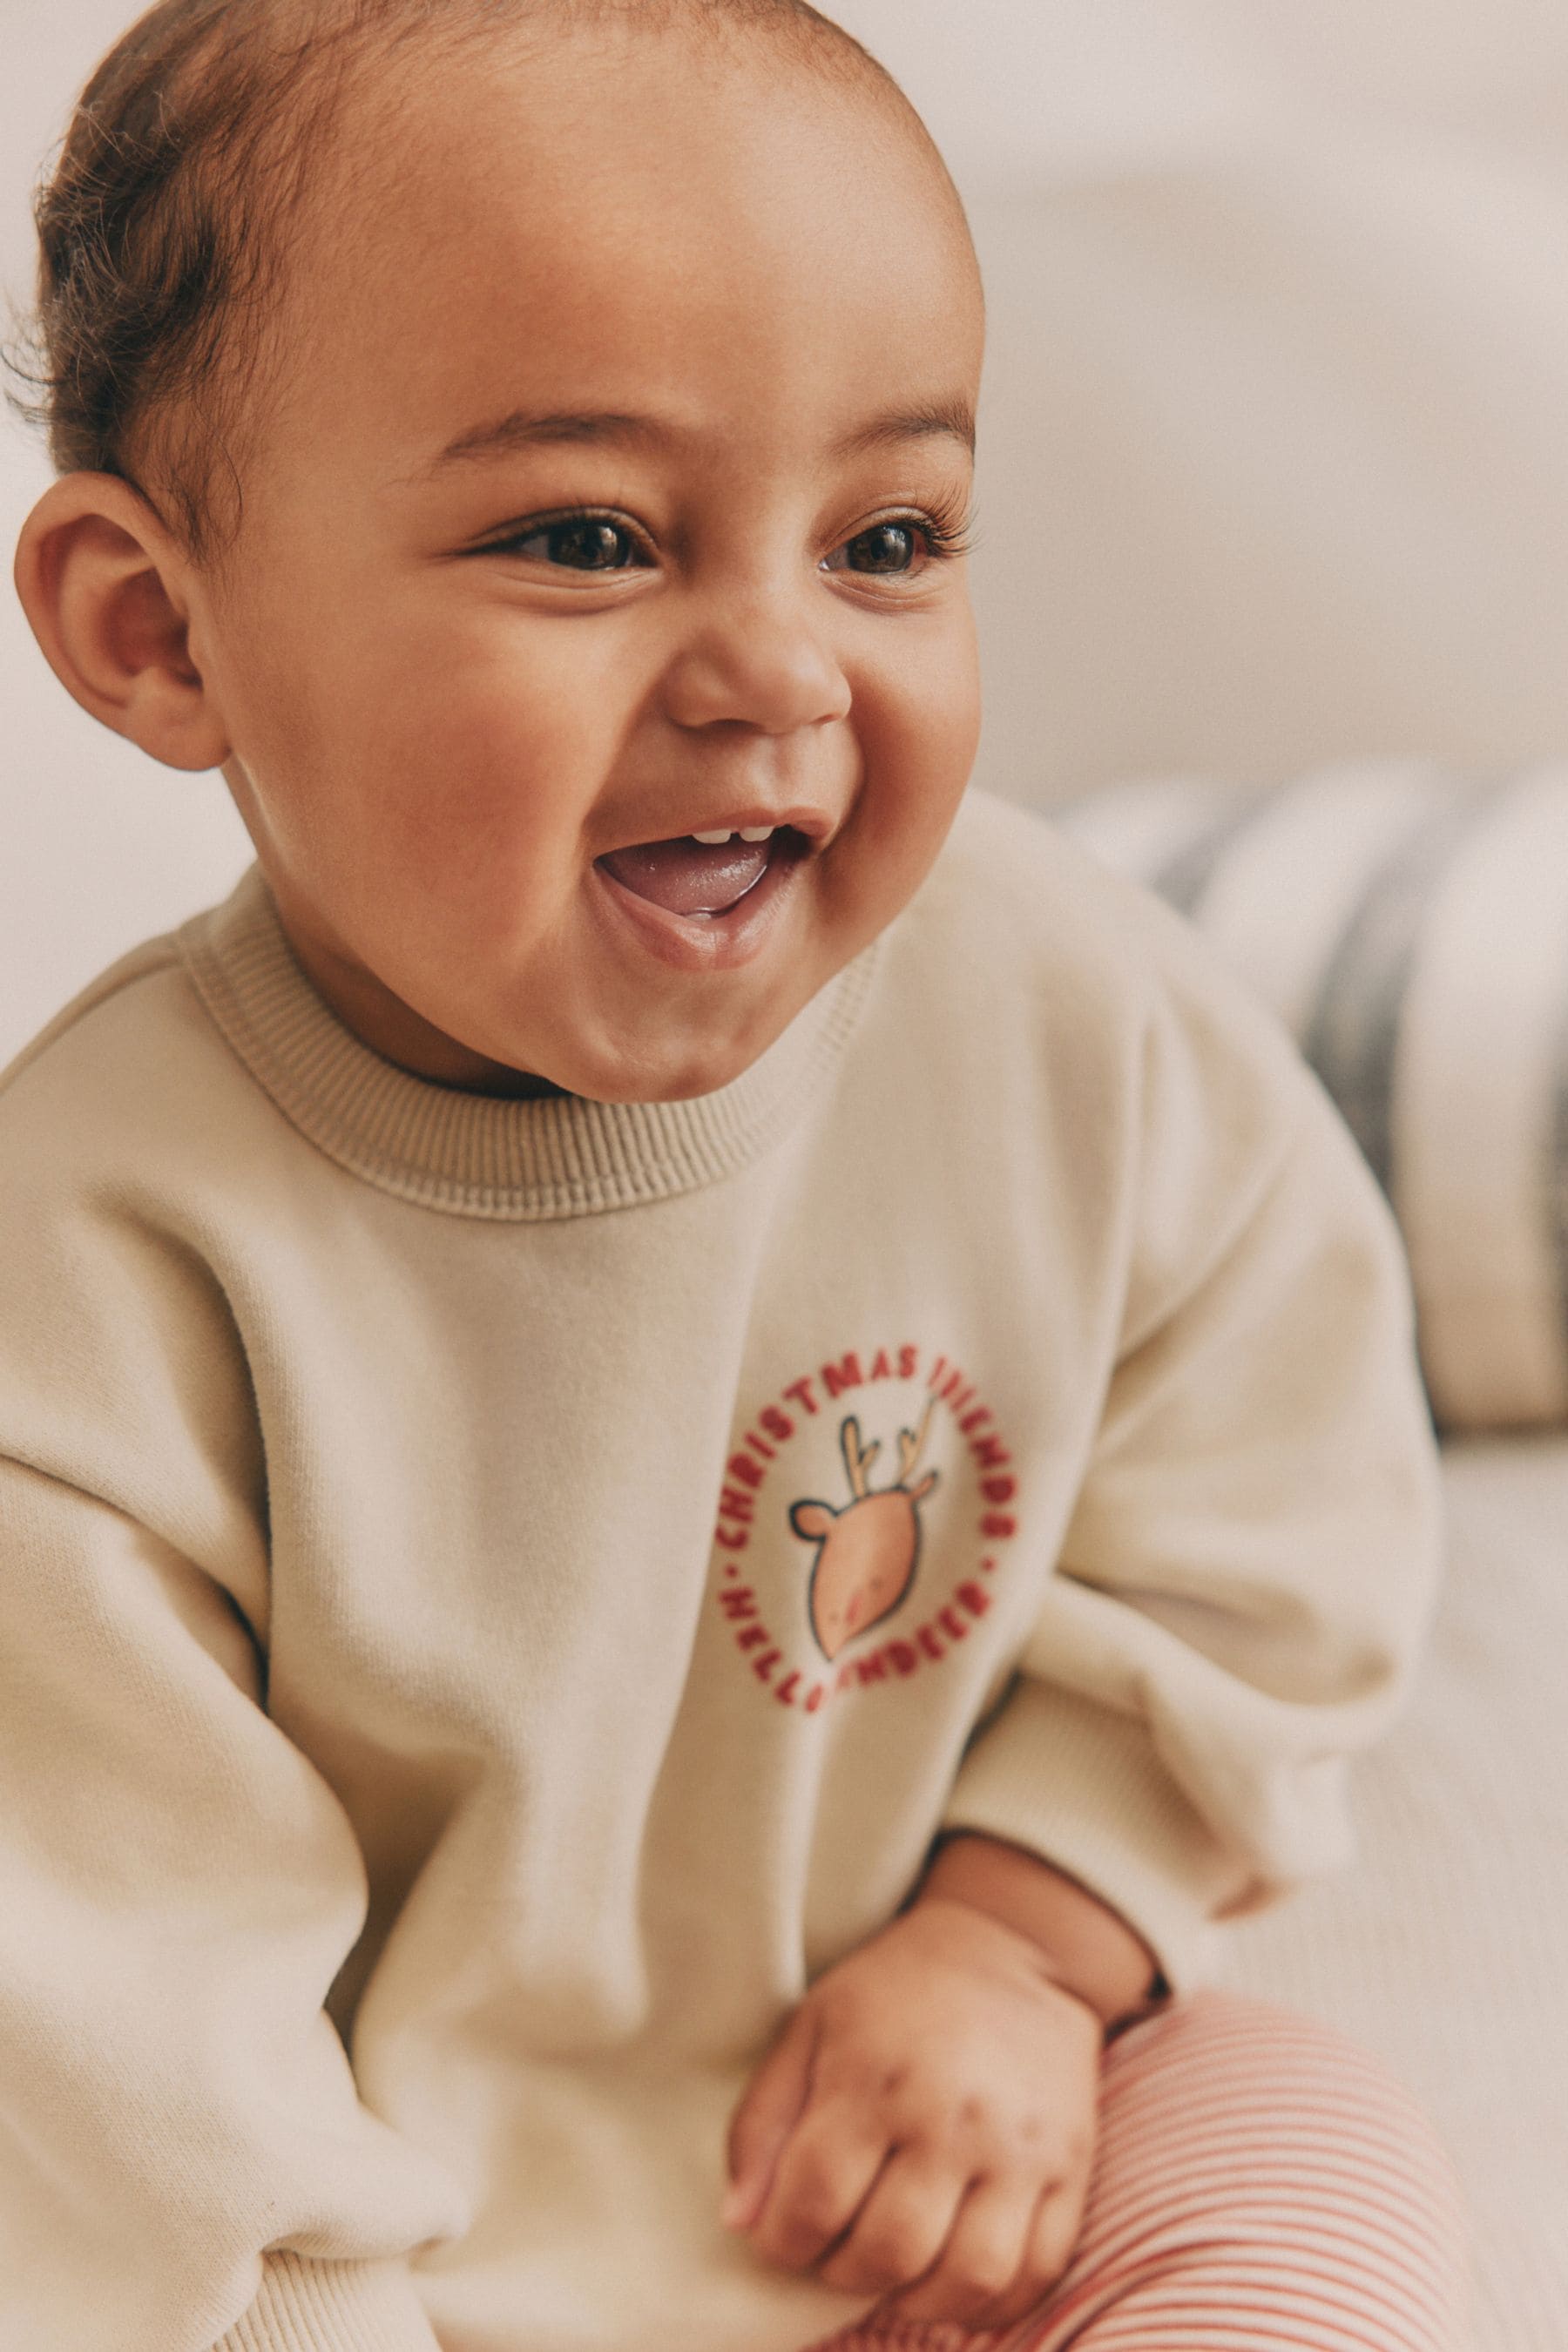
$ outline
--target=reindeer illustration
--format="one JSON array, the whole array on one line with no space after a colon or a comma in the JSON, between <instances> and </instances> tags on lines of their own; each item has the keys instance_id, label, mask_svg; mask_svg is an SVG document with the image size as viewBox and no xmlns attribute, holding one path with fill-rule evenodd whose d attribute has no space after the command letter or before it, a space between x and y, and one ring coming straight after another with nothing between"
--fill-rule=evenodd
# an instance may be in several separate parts
<instances>
[{"instance_id":1,"label":"reindeer illustration","mask_svg":"<svg viewBox=\"0 0 1568 2352\"><path fill-rule=\"evenodd\" d=\"M899 1433L900 1479L890 1488L870 1491L868 1477L880 1448L879 1440L864 1446L858 1418L848 1415L841 1424L840 1440L853 1500L839 1511L819 1499L795 1503L789 1516L795 1533L818 1546L808 1589L808 1616L816 1643L827 1660L835 1659L849 1642L889 1615L900 1603L915 1576L921 1537L918 1506L938 1483L939 1473L930 1469L915 1486L909 1483L924 1444L934 1400L929 1400L918 1430Z\"/></svg>"}]
</instances>

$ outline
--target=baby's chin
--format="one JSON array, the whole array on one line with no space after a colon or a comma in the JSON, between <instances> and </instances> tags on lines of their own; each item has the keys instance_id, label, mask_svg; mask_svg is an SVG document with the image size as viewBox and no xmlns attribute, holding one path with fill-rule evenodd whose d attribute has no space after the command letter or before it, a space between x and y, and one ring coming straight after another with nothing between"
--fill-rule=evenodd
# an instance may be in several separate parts
<instances>
[{"instance_id":1,"label":"baby's chin","mask_svg":"<svg viewBox=\"0 0 1568 2352\"><path fill-rule=\"evenodd\" d=\"M603 1044L540 1052L519 1044L514 1058L499 1058L493 1040L485 1051L451 1041L451 1053L438 1068L434 1058L390 1055L412 1074L443 1087L505 1101L574 1097L607 1104L655 1103L695 1098L720 1090L758 1058L757 1053L689 1053L672 1062L664 1055L650 1059L629 1047Z\"/></svg>"},{"instance_id":2,"label":"baby's chin","mask_svg":"<svg viewBox=\"0 0 1568 2352\"><path fill-rule=\"evenodd\" d=\"M543 1079L535 1075L518 1072L506 1074L513 1082L489 1090L521 1096L568 1095L606 1105L660 1104L700 1099L730 1087L758 1061L787 1024L782 1023L765 1042L750 1050L690 1052L675 1058L661 1054L654 1063L634 1055L584 1057L581 1064L556 1066L571 1072L568 1079Z\"/></svg>"},{"instance_id":3,"label":"baby's chin","mask_svg":"<svg viewBox=\"0 0 1568 2352\"><path fill-rule=\"evenodd\" d=\"M451 989L418 1003L400 1000L415 1054L392 1053L391 1058L448 1087L505 1099L568 1096L605 1105L654 1105L701 1099L731 1087L762 1060L865 944L857 933L826 940L798 930L747 969L673 979L651 959L647 972L604 974L582 964L542 978L534 971L481 992L478 1003ZM555 1017L536 1017L546 1003Z\"/></svg>"},{"instance_id":4,"label":"baby's chin","mask_svg":"<svg viewBox=\"0 0 1568 2352\"><path fill-rule=\"evenodd\" d=\"M341 1005L340 1013L365 1044L408 1074L447 1090L514 1101L569 1097L606 1104L654 1104L701 1098L731 1085L761 1059L803 1007L791 1002L748 1024L743 1034L658 1034L650 1022L646 1034L610 1031L589 1036L508 1038L503 1023L447 1027L404 1004L401 1022L375 1021L353 1020Z\"/></svg>"},{"instance_id":5,"label":"baby's chin","mask_svg":"<svg viewBox=\"0 0 1568 2352\"><path fill-rule=\"evenodd\" d=\"M733 1085L762 1059L818 992L815 990L757 1012L741 1031L728 1034L666 1034L647 1040L634 1037L609 1038L568 1055L542 1057L550 1086L533 1091L554 1091L605 1104L661 1104L700 1099Z\"/></svg>"}]
</instances>

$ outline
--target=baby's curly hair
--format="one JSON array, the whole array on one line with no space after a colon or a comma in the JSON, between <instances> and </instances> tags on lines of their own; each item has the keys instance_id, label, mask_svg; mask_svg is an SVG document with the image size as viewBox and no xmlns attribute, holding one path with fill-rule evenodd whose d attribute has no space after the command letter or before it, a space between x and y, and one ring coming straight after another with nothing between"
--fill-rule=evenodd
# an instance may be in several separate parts
<instances>
[{"instance_id":1,"label":"baby's curly hair","mask_svg":"<svg viewBox=\"0 0 1568 2352\"><path fill-rule=\"evenodd\" d=\"M320 175L347 87L370 66L415 46L451 53L499 37L546 39L616 20L654 33L679 26L717 41L764 37L805 68L864 88L931 142L896 83L855 39L804 0L160 0L119 42L88 82L35 211L41 251L37 306L26 356L13 358L14 404L45 425L58 469L108 471L141 489L193 556L213 556L238 522L242 493L237 463L247 402L273 347L274 293L289 248L287 231Z\"/></svg>"}]
</instances>

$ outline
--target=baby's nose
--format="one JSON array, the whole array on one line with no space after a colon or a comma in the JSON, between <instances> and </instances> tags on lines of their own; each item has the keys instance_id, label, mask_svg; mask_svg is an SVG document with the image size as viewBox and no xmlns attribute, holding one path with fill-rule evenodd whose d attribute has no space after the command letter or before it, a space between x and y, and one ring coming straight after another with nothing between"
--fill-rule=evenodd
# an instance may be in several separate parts
<instances>
[{"instance_id":1,"label":"baby's nose","mask_svg":"<svg viewBox=\"0 0 1568 2352\"><path fill-rule=\"evenodd\" d=\"M827 645L802 614L778 599L735 604L708 619L673 659L665 679L665 706L675 724L693 729L725 723L744 725L768 734L782 734L847 717L852 698L847 678Z\"/></svg>"}]
</instances>

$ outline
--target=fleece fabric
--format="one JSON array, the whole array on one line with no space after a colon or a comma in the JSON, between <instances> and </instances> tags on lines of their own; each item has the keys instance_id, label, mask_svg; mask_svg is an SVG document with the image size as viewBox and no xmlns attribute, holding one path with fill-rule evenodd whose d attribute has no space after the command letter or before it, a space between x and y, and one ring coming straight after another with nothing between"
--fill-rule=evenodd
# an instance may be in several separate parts
<instances>
[{"instance_id":1,"label":"fleece fabric","mask_svg":"<svg viewBox=\"0 0 1568 2352\"><path fill-rule=\"evenodd\" d=\"M1201 1978L1215 1924L1346 1858L1345 1765L1398 1705L1430 1602L1435 1469L1392 1221L1346 1134L1285 1040L1174 919L1031 818L974 798L916 901L736 1083L702 1099L637 1107L472 1097L393 1068L347 1034L300 972L261 881L106 974L12 1070L0 1095L0 2341L37 2352L788 2352L856 2316L844 2295L763 2270L719 2225L726 2119L759 2055L811 1980L897 1912L942 1832L973 1828L1037 1852L1122 1912L1180 1987Z\"/></svg>"}]
</instances>

